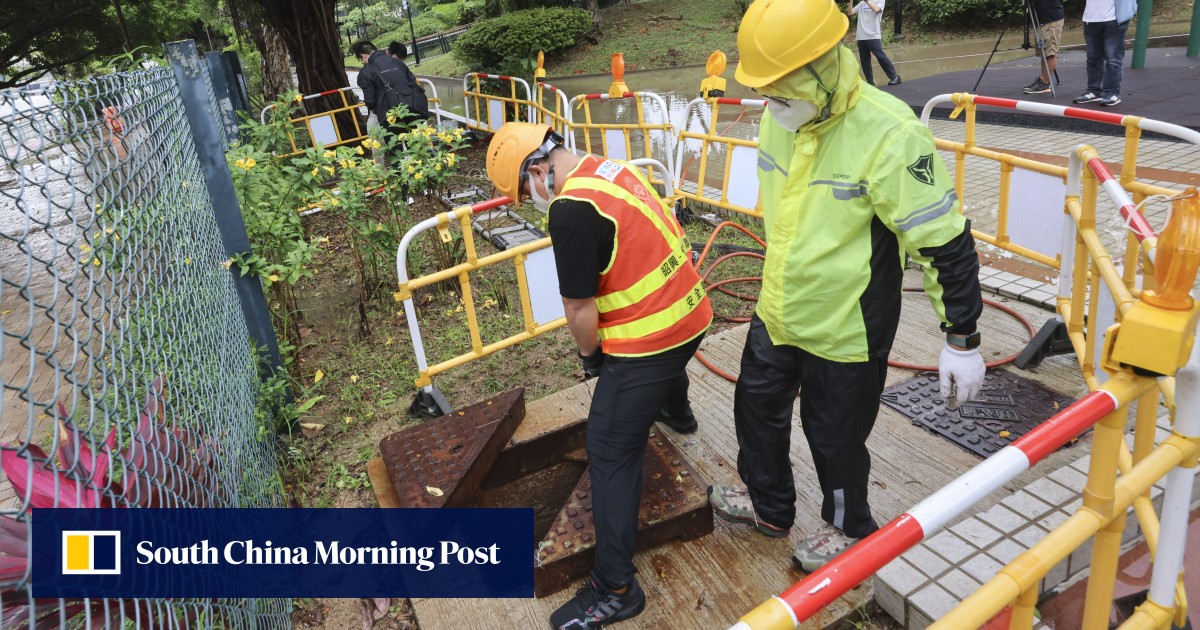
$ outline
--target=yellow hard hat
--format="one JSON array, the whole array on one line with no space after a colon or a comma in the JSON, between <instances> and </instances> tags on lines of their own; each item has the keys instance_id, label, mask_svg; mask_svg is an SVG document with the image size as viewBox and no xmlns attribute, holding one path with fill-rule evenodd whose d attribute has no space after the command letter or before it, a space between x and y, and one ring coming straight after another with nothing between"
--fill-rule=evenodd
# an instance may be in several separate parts
<instances>
[{"instance_id":1,"label":"yellow hard hat","mask_svg":"<svg viewBox=\"0 0 1200 630\"><path fill-rule=\"evenodd\" d=\"M754 0L742 19L737 38L740 60L735 73L736 80L747 87L756 88L770 84L811 62L830 50L842 40L848 29L848 18L839 8L834 0Z\"/></svg>"},{"instance_id":2,"label":"yellow hard hat","mask_svg":"<svg viewBox=\"0 0 1200 630\"><path fill-rule=\"evenodd\" d=\"M495 133L489 144L486 161L487 175L501 194L515 201L519 201L522 168L526 160L543 145L552 129L548 124L521 122L507 122Z\"/></svg>"}]
</instances>

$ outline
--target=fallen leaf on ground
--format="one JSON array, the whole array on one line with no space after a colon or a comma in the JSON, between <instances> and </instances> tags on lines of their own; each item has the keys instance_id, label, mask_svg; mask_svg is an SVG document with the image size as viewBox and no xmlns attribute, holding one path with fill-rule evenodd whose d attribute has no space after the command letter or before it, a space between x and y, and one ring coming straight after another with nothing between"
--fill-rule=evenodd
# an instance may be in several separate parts
<instances>
[{"instance_id":1,"label":"fallen leaf on ground","mask_svg":"<svg viewBox=\"0 0 1200 630\"><path fill-rule=\"evenodd\" d=\"M323 379L325 375L322 370L319 369L315 372L313 380L314 384L319 383Z\"/></svg>"},{"instance_id":2,"label":"fallen leaf on ground","mask_svg":"<svg viewBox=\"0 0 1200 630\"><path fill-rule=\"evenodd\" d=\"M436 487L431 486L427 486L426 491L430 494L436 497L440 497L444 495L444 492L440 489Z\"/></svg>"}]
</instances>

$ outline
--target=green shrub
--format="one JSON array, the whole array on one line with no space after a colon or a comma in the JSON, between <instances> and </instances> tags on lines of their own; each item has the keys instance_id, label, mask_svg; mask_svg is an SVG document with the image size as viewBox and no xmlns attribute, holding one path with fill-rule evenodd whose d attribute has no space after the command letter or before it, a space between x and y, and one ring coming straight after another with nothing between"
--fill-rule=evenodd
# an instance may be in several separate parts
<instances>
[{"instance_id":1,"label":"green shrub","mask_svg":"<svg viewBox=\"0 0 1200 630\"><path fill-rule=\"evenodd\" d=\"M1015 3L1010 0L957 0L953 2L942 0L913 0L911 5L905 7L905 18L915 17L922 26L935 26L949 28L969 26L977 26L985 20L995 23L1002 23L1012 14L1022 13L1022 6L1019 2Z\"/></svg>"},{"instance_id":2,"label":"green shrub","mask_svg":"<svg viewBox=\"0 0 1200 630\"><path fill-rule=\"evenodd\" d=\"M585 10L573 8L551 8L517 11L477 23L453 43L454 54L467 65L479 71L512 72L514 68L522 70L535 58L540 49L549 56L575 46L580 36L592 26L590 14Z\"/></svg>"},{"instance_id":3,"label":"green shrub","mask_svg":"<svg viewBox=\"0 0 1200 630\"><path fill-rule=\"evenodd\" d=\"M444 4L431 7L427 12L423 13L421 17L429 16L439 21L442 25L442 30L448 29L461 23L462 6L457 4Z\"/></svg>"}]
</instances>

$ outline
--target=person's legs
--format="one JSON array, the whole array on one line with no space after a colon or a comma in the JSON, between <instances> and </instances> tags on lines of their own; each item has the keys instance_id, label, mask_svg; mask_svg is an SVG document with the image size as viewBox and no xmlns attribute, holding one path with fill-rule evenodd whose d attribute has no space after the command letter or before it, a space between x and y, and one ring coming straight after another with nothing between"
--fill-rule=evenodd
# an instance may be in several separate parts
<instances>
[{"instance_id":1,"label":"person's legs","mask_svg":"<svg viewBox=\"0 0 1200 630\"><path fill-rule=\"evenodd\" d=\"M801 424L810 448L823 496L822 518L852 538L863 538L879 528L871 514L867 498L871 456L865 443L872 430L879 408L879 398L886 378L887 360L886 356L855 363L834 362L803 352L802 369Z\"/></svg>"},{"instance_id":2,"label":"person's legs","mask_svg":"<svg viewBox=\"0 0 1200 630\"><path fill-rule=\"evenodd\" d=\"M592 575L601 586L611 590L631 584L635 571L633 558L641 493L643 460L649 431L678 381L678 376L694 354L700 338L681 347L655 355L633 358L611 357L606 359L593 398L587 425L587 450L592 489L592 502L596 536L596 560Z\"/></svg>"},{"instance_id":3,"label":"person's legs","mask_svg":"<svg viewBox=\"0 0 1200 630\"><path fill-rule=\"evenodd\" d=\"M1087 91L1098 96L1102 95L1103 90L1105 59L1105 23L1084 23L1084 35L1086 46L1086 59Z\"/></svg>"},{"instance_id":4,"label":"person's legs","mask_svg":"<svg viewBox=\"0 0 1200 630\"><path fill-rule=\"evenodd\" d=\"M1046 60L1045 64L1041 65L1042 71L1041 78L1043 83L1049 84L1054 74L1056 68L1057 58L1059 51L1063 24L1063 20L1056 21L1042 25L1043 49Z\"/></svg>"},{"instance_id":5,"label":"person's legs","mask_svg":"<svg viewBox=\"0 0 1200 630\"><path fill-rule=\"evenodd\" d=\"M1104 96L1115 95L1119 96L1123 77L1123 62L1125 50L1124 41L1129 22L1118 24L1114 21L1104 23L1103 43L1104 51L1104 62L1102 86Z\"/></svg>"},{"instance_id":6,"label":"person's legs","mask_svg":"<svg viewBox=\"0 0 1200 630\"><path fill-rule=\"evenodd\" d=\"M746 485L758 518L771 525L783 529L790 528L794 520L796 495L790 456L793 407L800 378L797 360L799 349L789 346L777 346L772 343L763 322L755 314L751 320L741 362L741 371L735 388L734 420L739 449L737 464L740 477Z\"/></svg>"},{"instance_id":7,"label":"person's legs","mask_svg":"<svg viewBox=\"0 0 1200 630\"><path fill-rule=\"evenodd\" d=\"M865 79L868 84L874 85L873 77L873 73L870 48L869 43L870 40L857 40L856 43L859 51L861 68Z\"/></svg>"},{"instance_id":8,"label":"person's legs","mask_svg":"<svg viewBox=\"0 0 1200 630\"><path fill-rule=\"evenodd\" d=\"M881 40L869 40L869 44L871 52L878 61L881 68L890 80L895 80L898 76L893 64L883 50Z\"/></svg>"}]
</instances>

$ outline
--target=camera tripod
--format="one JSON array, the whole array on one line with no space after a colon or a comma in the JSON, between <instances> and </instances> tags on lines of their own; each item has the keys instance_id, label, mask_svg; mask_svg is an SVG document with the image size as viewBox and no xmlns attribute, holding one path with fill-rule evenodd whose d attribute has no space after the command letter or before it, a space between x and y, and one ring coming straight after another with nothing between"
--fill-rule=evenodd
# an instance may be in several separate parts
<instances>
[{"instance_id":1,"label":"camera tripod","mask_svg":"<svg viewBox=\"0 0 1200 630\"><path fill-rule=\"evenodd\" d=\"M1024 26L1024 41L1020 48L1027 50L1036 46L1041 63L1040 68L1048 70L1049 65L1045 51L1045 44L1039 19L1029 0L1021 0L1026 18ZM1005 24L971 92L976 92L995 54L1000 51L999 46L1011 23L1013 15L1010 15L1006 20ZM1056 69L1052 72L1047 72L1052 95L1057 96L1055 85L1061 83ZM1034 35L1035 43L1031 43L1030 38L1031 29ZM1004 51L1016 50L1016 48L1009 48Z\"/></svg>"}]
</instances>

